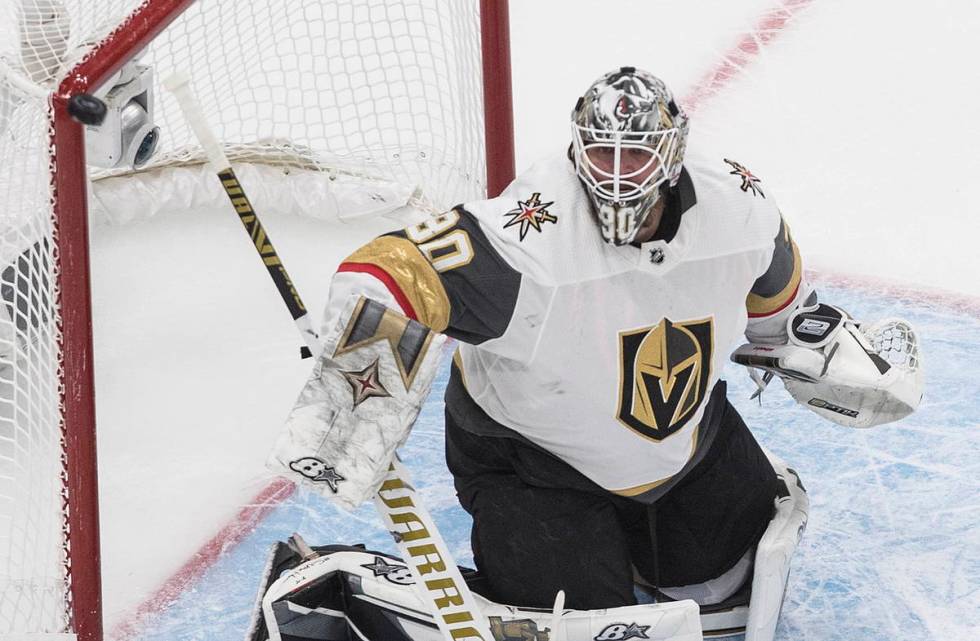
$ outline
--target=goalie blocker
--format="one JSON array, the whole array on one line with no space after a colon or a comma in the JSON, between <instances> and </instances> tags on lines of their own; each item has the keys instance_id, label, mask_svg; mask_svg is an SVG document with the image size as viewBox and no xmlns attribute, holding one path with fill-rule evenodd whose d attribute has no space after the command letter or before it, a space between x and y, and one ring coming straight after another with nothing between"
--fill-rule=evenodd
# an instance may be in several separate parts
<instances>
[{"instance_id":1,"label":"goalie blocker","mask_svg":"<svg viewBox=\"0 0 980 641\"><path fill-rule=\"evenodd\" d=\"M918 406L922 396L923 376L916 334L909 323L899 319L887 319L873 323L859 323L836 307L824 303L796 311L787 321L788 342L784 345L744 344L733 352L731 360L746 367L766 370L766 377L753 377L762 391L773 375L780 376L787 390L799 403L830 421L849 427L869 427L898 420L912 413Z\"/></svg>"},{"instance_id":2,"label":"goalie blocker","mask_svg":"<svg viewBox=\"0 0 980 641\"><path fill-rule=\"evenodd\" d=\"M323 351L299 397L267 462L267 467L277 474L310 488L351 511L372 497L381 485L398 448L407 438L428 392L438 367L441 347L446 338L373 300L359 296L351 296L337 322L323 337Z\"/></svg>"}]
</instances>

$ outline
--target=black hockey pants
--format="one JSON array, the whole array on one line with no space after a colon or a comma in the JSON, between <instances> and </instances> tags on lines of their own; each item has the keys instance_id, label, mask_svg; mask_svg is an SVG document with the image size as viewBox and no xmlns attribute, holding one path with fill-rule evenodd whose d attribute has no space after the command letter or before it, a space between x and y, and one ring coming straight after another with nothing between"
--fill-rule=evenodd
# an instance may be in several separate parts
<instances>
[{"instance_id":1,"label":"black hockey pants","mask_svg":"<svg viewBox=\"0 0 980 641\"><path fill-rule=\"evenodd\" d=\"M455 370L447 393L446 452L460 503L473 516L472 543L477 567L485 577L490 599L526 607L551 607L558 589L565 590L567 607L582 609L606 608L634 604L633 567L649 584L667 587L699 584L727 572L758 540L771 520L777 485L776 473L735 409L725 399L719 432L702 460L688 474L651 506L607 492L560 460L518 437L477 435L465 423L492 421L465 393Z\"/></svg>"}]
</instances>

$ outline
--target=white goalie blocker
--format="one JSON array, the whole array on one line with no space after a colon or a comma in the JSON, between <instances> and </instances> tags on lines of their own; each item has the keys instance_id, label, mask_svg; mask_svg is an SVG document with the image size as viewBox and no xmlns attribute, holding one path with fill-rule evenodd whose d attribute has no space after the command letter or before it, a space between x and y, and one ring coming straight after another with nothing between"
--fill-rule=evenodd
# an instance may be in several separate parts
<instances>
[{"instance_id":1,"label":"white goalie blocker","mask_svg":"<svg viewBox=\"0 0 980 641\"><path fill-rule=\"evenodd\" d=\"M286 423L266 466L275 473L314 490L347 509L353 510L375 494L382 483L397 449L407 439L436 374L445 337L373 300L360 296L350 296L334 327L322 337L323 350Z\"/></svg>"},{"instance_id":2,"label":"white goalie blocker","mask_svg":"<svg viewBox=\"0 0 980 641\"><path fill-rule=\"evenodd\" d=\"M738 364L766 371L764 376L752 376L762 391L774 374L780 376L787 390L799 403L827 419L843 426L865 428L899 420L915 411L921 400L924 383L921 359L916 335L909 322L899 319L887 319L872 323L857 322L835 306L821 304L800 310L788 319L789 342L785 345L745 344L733 352L731 359Z\"/></svg>"}]
</instances>

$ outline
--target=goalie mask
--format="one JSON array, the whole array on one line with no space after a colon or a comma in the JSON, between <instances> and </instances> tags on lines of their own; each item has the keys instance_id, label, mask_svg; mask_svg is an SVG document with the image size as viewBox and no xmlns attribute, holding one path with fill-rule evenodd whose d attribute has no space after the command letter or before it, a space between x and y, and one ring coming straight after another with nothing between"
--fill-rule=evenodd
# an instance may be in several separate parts
<instances>
[{"instance_id":1,"label":"goalie mask","mask_svg":"<svg viewBox=\"0 0 980 641\"><path fill-rule=\"evenodd\" d=\"M688 131L688 120L663 82L647 72L629 66L605 75L593 84L579 100L572 114L573 160L578 176L589 192L600 226L603 240L620 246L631 242L659 199L664 187L676 185L680 175Z\"/></svg>"}]
</instances>

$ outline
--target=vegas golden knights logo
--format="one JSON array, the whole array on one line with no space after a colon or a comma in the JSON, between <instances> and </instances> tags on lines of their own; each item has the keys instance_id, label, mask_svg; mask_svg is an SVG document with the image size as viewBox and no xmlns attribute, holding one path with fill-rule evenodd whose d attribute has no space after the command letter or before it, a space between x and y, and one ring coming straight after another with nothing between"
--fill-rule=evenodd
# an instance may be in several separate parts
<instances>
[{"instance_id":1,"label":"vegas golden knights logo","mask_svg":"<svg viewBox=\"0 0 980 641\"><path fill-rule=\"evenodd\" d=\"M621 377L617 417L623 424L644 436L656 440L660 440L682 429L696 411L704 396L710 377L713 336L712 319L705 319L675 323L665 318L656 326L620 333Z\"/></svg>"},{"instance_id":2,"label":"vegas golden knights logo","mask_svg":"<svg viewBox=\"0 0 980 641\"><path fill-rule=\"evenodd\" d=\"M427 327L400 314L373 300L363 297L357 303L342 337L334 353L335 357L380 340L386 340L389 344L406 390L410 388L425 354L431 342L432 332Z\"/></svg>"}]
</instances>

